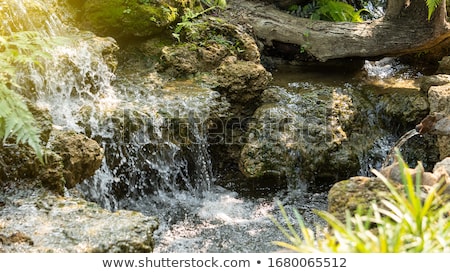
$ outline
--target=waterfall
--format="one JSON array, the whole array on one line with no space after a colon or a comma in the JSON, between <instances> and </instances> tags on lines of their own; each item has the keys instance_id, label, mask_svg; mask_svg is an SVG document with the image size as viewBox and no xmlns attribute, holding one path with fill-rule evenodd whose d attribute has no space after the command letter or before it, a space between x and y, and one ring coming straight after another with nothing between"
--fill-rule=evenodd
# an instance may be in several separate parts
<instances>
[{"instance_id":1,"label":"waterfall","mask_svg":"<svg viewBox=\"0 0 450 273\"><path fill-rule=\"evenodd\" d=\"M119 199L153 194L158 191L173 191L186 190L197 196L210 189L214 181L207 139L207 121L215 109L222 108L218 93L207 88L199 87L188 82L172 83L170 88L142 84L145 78L123 73L118 77L115 73L117 62L114 58L114 53L119 48L113 39L97 37L91 33L77 30L68 26L52 12L48 12L49 6L55 5L52 0L30 1L22 0L5 2L0 8L7 10L3 32L11 33L23 31L38 32L42 37L53 41L46 50L51 57L43 61L41 66L28 66L18 77L18 82L29 89L34 90L36 103L49 109L55 125L66 130L72 130L85 134L101 143L105 152L103 164L94 177L84 182L79 188L86 198L95 201L112 210L118 209Z\"/></svg>"},{"instance_id":2,"label":"waterfall","mask_svg":"<svg viewBox=\"0 0 450 273\"><path fill-rule=\"evenodd\" d=\"M274 200L281 200L287 209L301 207L307 224L318 223L318 218L312 211L317 208L326 209L325 194L315 194L294 190L287 192L271 193L259 198L244 196L216 185L216 177L212 169L208 140L208 128L215 125L211 121L225 117L230 105L219 93L190 80L182 80L166 82L150 69L120 64L115 57L118 47L114 39L98 37L88 32L81 31L65 23L66 14L61 14L58 0L8 0L0 3L0 10L7 11L2 23L1 35L10 35L16 32L33 31L44 41L50 41L45 49L48 56L40 64L24 67L18 77L18 83L30 92L29 97L42 107L49 109L54 124L61 129L72 130L86 135L101 144L105 153L102 165L92 178L86 180L76 188L87 199L98 203L109 210L128 209L159 217L161 227L154 234L156 242L155 252L258 252L275 251L279 248L272 244L271 240L283 240L282 235L270 219L269 215L282 220Z\"/></svg>"}]
</instances>

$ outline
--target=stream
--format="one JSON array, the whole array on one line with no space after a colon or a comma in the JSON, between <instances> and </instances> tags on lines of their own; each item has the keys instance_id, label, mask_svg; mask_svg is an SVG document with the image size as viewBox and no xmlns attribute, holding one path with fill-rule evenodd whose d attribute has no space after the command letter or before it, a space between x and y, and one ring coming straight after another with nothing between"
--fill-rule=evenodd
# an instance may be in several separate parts
<instances>
[{"instance_id":1,"label":"stream","mask_svg":"<svg viewBox=\"0 0 450 273\"><path fill-rule=\"evenodd\" d=\"M160 227L155 233L155 252L165 253L172 252L275 252L280 250L272 241L284 241L282 234L276 227L270 217L284 221L277 204L282 204L291 215L293 209L297 209L311 228L325 224L313 211L327 209L327 191L310 191L301 184L273 190L239 192L234 190L237 186L224 188L225 182L217 183L222 176L213 167L213 162L208 141L208 117L220 117L225 114L229 106L221 97L219 93L189 80L163 82L155 72L144 63L140 64L121 62L114 72L104 53L112 44L108 39L98 40L87 33L64 29L55 29L54 25L64 25L54 17L48 23L51 27L45 35L64 36L71 40L48 50L53 57L44 64L44 72L31 67L24 83L36 89L38 105L49 109L55 123L58 127L83 133L98 141L105 150L104 162L94 177L81 184L77 189L87 199L98 203L109 210L128 209L159 217ZM414 78L420 74L390 58L379 63L367 62L364 66L358 61L353 68L342 70L342 66L324 68L314 67L281 66L274 72L273 86L295 94L300 89L326 86L333 88L361 89L361 73L367 73L370 77L383 81L399 75L400 71L403 79ZM361 169L356 175L370 175L370 168L379 168L399 136L387 131L368 153L360 155ZM104 51L98 49L100 43Z\"/></svg>"}]
</instances>

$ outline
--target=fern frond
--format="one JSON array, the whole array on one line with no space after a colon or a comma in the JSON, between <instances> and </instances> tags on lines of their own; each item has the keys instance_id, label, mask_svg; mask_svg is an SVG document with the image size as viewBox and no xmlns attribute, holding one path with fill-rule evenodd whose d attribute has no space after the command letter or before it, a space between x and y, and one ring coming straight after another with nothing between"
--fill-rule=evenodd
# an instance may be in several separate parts
<instances>
[{"instance_id":1,"label":"fern frond","mask_svg":"<svg viewBox=\"0 0 450 273\"><path fill-rule=\"evenodd\" d=\"M40 131L36 125L35 119L24 102L21 96L8 88L5 84L0 82L0 136L4 141L11 136L15 136L16 140L16 143L26 143L34 150L39 160L43 163L43 154L40 142Z\"/></svg>"},{"instance_id":2,"label":"fern frond","mask_svg":"<svg viewBox=\"0 0 450 273\"><path fill-rule=\"evenodd\" d=\"M438 6L441 4L442 0L426 0L426 4L428 8L428 20L432 19L431 18L431 17Z\"/></svg>"},{"instance_id":3,"label":"fern frond","mask_svg":"<svg viewBox=\"0 0 450 273\"><path fill-rule=\"evenodd\" d=\"M312 16L312 18L322 19L324 20L338 22L361 22L363 21L360 15L361 12L367 12L369 10L363 9L356 11L354 7L349 4L340 1L334 0L319 0L318 3L319 8L316 10Z\"/></svg>"},{"instance_id":4,"label":"fern frond","mask_svg":"<svg viewBox=\"0 0 450 273\"><path fill-rule=\"evenodd\" d=\"M4 142L9 138L14 137L16 143L26 143L33 149L36 154L38 159L43 163L43 154L40 142L40 131L32 114L29 110L21 94L17 91L21 88L16 79L16 75L18 70L25 66L32 65L36 67L41 67L40 61L45 59L51 57L44 49L50 44L55 44L58 40L52 41L42 37L39 33L31 31L15 32L9 36L0 36L0 138Z\"/></svg>"}]
</instances>

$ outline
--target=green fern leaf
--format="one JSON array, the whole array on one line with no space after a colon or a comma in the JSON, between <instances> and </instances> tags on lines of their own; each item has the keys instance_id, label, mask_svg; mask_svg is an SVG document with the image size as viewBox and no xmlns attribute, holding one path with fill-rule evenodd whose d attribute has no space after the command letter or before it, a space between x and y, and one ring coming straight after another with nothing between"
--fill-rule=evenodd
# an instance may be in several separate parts
<instances>
[{"instance_id":1,"label":"green fern leaf","mask_svg":"<svg viewBox=\"0 0 450 273\"><path fill-rule=\"evenodd\" d=\"M40 61L51 56L44 49L51 44L56 44L64 40L58 38L49 40L41 36L39 33L31 31L15 32L9 36L0 36L0 138L4 142L9 138L13 138L18 143L24 143L29 145L34 151L41 162L44 162L42 148L40 144L40 130L36 125L35 119L29 110L22 96L18 91L23 90L16 80L17 71L24 67L31 65L42 68Z\"/></svg>"},{"instance_id":2,"label":"green fern leaf","mask_svg":"<svg viewBox=\"0 0 450 273\"><path fill-rule=\"evenodd\" d=\"M0 135L3 139L3 143L8 137L15 136L16 143L26 143L34 150L39 160L43 163L43 155L42 148L40 144L40 131L36 125L35 119L24 102L21 96L8 88L4 83L0 83L0 118L2 122L0 122Z\"/></svg>"},{"instance_id":3,"label":"green fern leaf","mask_svg":"<svg viewBox=\"0 0 450 273\"><path fill-rule=\"evenodd\" d=\"M311 19L321 19L329 21L340 22L361 22L363 21L360 15L361 11L362 12L368 11L365 9L363 9L356 11L354 7L346 3L335 0L319 0L318 3L319 8L312 14Z\"/></svg>"},{"instance_id":4,"label":"green fern leaf","mask_svg":"<svg viewBox=\"0 0 450 273\"><path fill-rule=\"evenodd\" d=\"M426 0L426 2L428 9L428 20L432 19L431 18L431 17L436 9L442 1L443 0Z\"/></svg>"}]
</instances>

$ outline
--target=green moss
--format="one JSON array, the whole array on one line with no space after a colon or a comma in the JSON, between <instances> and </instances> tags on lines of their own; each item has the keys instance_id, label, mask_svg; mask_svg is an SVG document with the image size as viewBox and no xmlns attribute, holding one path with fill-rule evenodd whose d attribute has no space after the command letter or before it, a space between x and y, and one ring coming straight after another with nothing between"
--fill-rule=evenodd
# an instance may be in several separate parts
<instances>
[{"instance_id":1,"label":"green moss","mask_svg":"<svg viewBox=\"0 0 450 273\"><path fill-rule=\"evenodd\" d=\"M143 37L155 35L159 33L176 20L178 15L177 7L173 7L163 2L159 3L142 2L137 0L112 0L108 1L96 0L85 2L83 9L83 25L98 34L112 36L116 38L131 36Z\"/></svg>"}]
</instances>

